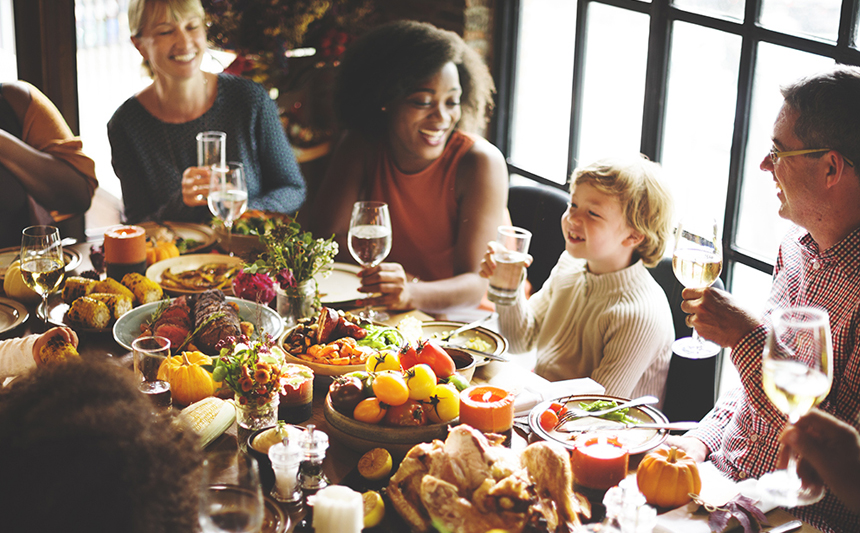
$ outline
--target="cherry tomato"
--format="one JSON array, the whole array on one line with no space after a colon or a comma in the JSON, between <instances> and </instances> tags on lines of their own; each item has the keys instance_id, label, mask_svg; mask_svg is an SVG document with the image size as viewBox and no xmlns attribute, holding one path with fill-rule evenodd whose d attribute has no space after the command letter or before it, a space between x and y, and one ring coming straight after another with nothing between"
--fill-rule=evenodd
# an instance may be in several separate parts
<instances>
[{"instance_id":1,"label":"cherry tomato","mask_svg":"<svg viewBox=\"0 0 860 533\"><path fill-rule=\"evenodd\" d=\"M353 412L353 417L355 420L371 424L378 424L384 417L388 407L383 404L379 399L375 397L367 398L358 403Z\"/></svg>"},{"instance_id":2,"label":"cherry tomato","mask_svg":"<svg viewBox=\"0 0 860 533\"><path fill-rule=\"evenodd\" d=\"M558 422L558 417L555 412L550 409L546 409L539 417L539 422L542 428L547 431L551 431L555 426Z\"/></svg>"},{"instance_id":3,"label":"cherry tomato","mask_svg":"<svg viewBox=\"0 0 860 533\"><path fill-rule=\"evenodd\" d=\"M415 348L408 342L400 347L399 354L401 369L407 370L418 364L418 357Z\"/></svg>"},{"instance_id":4,"label":"cherry tomato","mask_svg":"<svg viewBox=\"0 0 860 533\"><path fill-rule=\"evenodd\" d=\"M366 361L366 370L369 372L378 372L386 370L400 370L400 362L397 354L392 351L383 350L383 351L376 352L369 356Z\"/></svg>"},{"instance_id":5,"label":"cherry tomato","mask_svg":"<svg viewBox=\"0 0 860 533\"><path fill-rule=\"evenodd\" d=\"M330 400L333 408L346 416L350 416L359 402L365 398L362 381L356 377L348 377L343 376L335 378L329 389Z\"/></svg>"},{"instance_id":6,"label":"cherry tomato","mask_svg":"<svg viewBox=\"0 0 860 533\"><path fill-rule=\"evenodd\" d=\"M568 411L567 407L562 404L558 402L552 402L549 408L560 418L562 416Z\"/></svg>"},{"instance_id":7,"label":"cherry tomato","mask_svg":"<svg viewBox=\"0 0 860 533\"><path fill-rule=\"evenodd\" d=\"M385 371L376 374L372 384L373 391L376 397L381 401L391 406L396 406L404 404L409 398L409 390L402 376L399 372L391 371Z\"/></svg>"},{"instance_id":8,"label":"cherry tomato","mask_svg":"<svg viewBox=\"0 0 860 533\"><path fill-rule=\"evenodd\" d=\"M443 348L433 340L427 340L419 343L416 352L418 355L418 362L429 365L434 372L437 378L446 378L450 376L454 373L456 368L453 360Z\"/></svg>"},{"instance_id":9,"label":"cherry tomato","mask_svg":"<svg viewBox=\"0 0 860 533\"><path fill-rule=\"evenodd\" d=\"M426 424L426 416L419 401L409 400L403 404L398 406L393 406L389 408L383 420L383 424L394 426L417 426Z\"/></svg>"},{"instance_id":10,"label":"cherry tomato","mask_svg":"<svg viewBox=\"0 0 860 533\"><path fill-rule=\"evenodd\" d=\"M435 389L436 383L436 377L431 368L425 364L417 364L405 371L404 376L409 392L409 399L414 400L425 401L429 399Z\"/></svg>"},{"instance_id":11,"label":"cherry tomato","mask_svg":"<svg viewBox=\"0 0 860 533\"><path fill-rule=\"evenodd\" d=\"M459 416L459 394L454 386L450 384L437 384L433 394L429 401L430 408L427 413L430 420L435 423L444 423L450 421Z\"/></svg>"}]
</instances>

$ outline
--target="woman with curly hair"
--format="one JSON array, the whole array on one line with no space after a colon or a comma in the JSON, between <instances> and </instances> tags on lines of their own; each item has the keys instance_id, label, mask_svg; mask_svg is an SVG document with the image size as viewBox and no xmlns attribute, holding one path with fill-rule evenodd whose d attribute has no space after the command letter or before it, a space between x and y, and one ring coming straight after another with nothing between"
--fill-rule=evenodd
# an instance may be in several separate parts
<instances>
[{"instance_id":1,"label":"woman with curly hair","mask_svg":"<svg viewBox=\"0 0 860 533\"><path fill-rule=\"evenodd\" d=\"M340 66L335 93L335 110L346 131L333 155L314 210L315 234L335 234L344 252L352 206L357 200L376 200L388 203L391 217L393 242L388 262L360 271L363 292L379 294L365 302L394 309L418 308L430 312L479 304L488 283L477 275L486 242L494 238L498 226L506 222L508 176L505 159L497 148L474 132L482 127L492 106L493 81L484 62L457 34L415 21L399 21L376 28L350 45Z\"/></svg>"},{"instance_id":2,"label":"woman with curly hair","mask_svg":"<svg viewBox=\"0 0 860 533\"><path fill-rule=\"evenodd\" d=\"M86 361L38 368L18 378L9 386L0 390L0 497L0 527L7 532L51 531L124 532L128 533L181 532L197 531L198 477L202 454L191 433L183 434L168 420L151 416L148 399L138 392L131 371L107 361Z\"/></svg>"}]
</instances>

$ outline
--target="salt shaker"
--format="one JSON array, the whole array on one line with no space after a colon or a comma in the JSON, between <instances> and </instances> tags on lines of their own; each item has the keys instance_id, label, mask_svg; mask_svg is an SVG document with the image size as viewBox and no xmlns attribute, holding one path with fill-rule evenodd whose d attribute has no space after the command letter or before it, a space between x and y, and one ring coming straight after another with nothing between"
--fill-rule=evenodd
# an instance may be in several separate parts
<instances>
[{"instance_id":1,"label":"salt shaker","mask_svg":"<svg viewBox=\"0 0 860 533\"><path fill-rule=\"evenodd\" d=\"M603 524L611 524L619 529L621 533L651 533L656 525L656 509L648 505L644 496L639 491L634 478L628 477L621 481L618 485L607 490L603 500L606 511L607 521Z\"/></svg>"},{"instance_id":2,"label":"salt shaker","mask_svg":"<svg viewBox=\"0 0 860 533\"><path fill-rule=\"evenodd\" d=\"M275 484L271 492L271 496L280 502L293 503L300 501L302 496L298 483L298 473L303 454L301 447L294 441L286 439L281 443L277 443L271 446L268 453L275 476Z\"/></svg>"},{"instance_id":3,"label":"salt shaker","mask_svg":"<svg viewBox=\"0 0 860 533\"><path fill-rule=\"evenodd\" d=\"M323 471L322 464L325 457L325 452L329 445L329 440L327 434L316 429L314 424L308 424L301 443L301 452L303 456L299 468L299 481L301 489L306 496L326 487L329 485L329 481Z\"/></svg>"},{"instance_id":4,"label":"salt shaker","mask_svg":"<svg viewBox=\"0 0 860 533\"><path fill-rule=\"evenodd\" d=\"M313 527L316 533L360 533L363 527L363 498L361 494L347 487L339 485L332 485L321 490L312 497L314 510L313 517Z\"/></svg>"}]
</instances>

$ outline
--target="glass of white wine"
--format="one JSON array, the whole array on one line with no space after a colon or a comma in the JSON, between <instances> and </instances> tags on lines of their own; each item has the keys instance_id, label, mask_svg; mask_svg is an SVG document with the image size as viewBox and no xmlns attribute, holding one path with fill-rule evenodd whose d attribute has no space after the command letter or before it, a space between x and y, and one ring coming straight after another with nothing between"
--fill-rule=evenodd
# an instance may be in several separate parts
<instances>
[{"instance_id":1,"label":"glass of white wine","mask_svg":"<svg viewBox=\"0 0 860 533\"><path fill-rule=\"evenodd\" d=\"M348 249L355 260L365 268L371 268L382 262L390 252L392 244L392 235L390 218L387 204L383 202L369 201L359 201L354 204L351 217L348 236ZM375 311L369 304L359 315L369 320L386 320L389 316L383 312Z\"/></svg>"},{"instance_id":2,"label":"glass of white wine","mask_svg":"<svg viewBox=\"0 0 860 533\"><path fill-rule=\"evenodd\" d=\"M673 256L673 270L676 277L685 288L707 288L720 276L722 268L722 255L716 220L708 217L686 217L680 221L677 227L675 245ZM716 356L721 348L716 344L701 338L693 327L692 336L678 339L672 345L673 352L680 356L692 359L701 359Z\"/></svg>"},{"instance_id":3,"label":"glass of white wine","mask_svg":"<svg viewBox=\"0 0 860 533\"><path fill-rule=\"evenodd\" d=\"M789 422L793 424L828 395L832 381L832 341L828 313L824 310L806 307L797 307L776 311L772 317L772 323L763 353L762 368L763 389L775 407L788 417ZM761 495L776 505L787 507L807 505L817 502L824 496L824 488L820 485L804 486L796 473L797 459L792 453L786 469L767 473L759 479L758 488Z\"/></svg>"},{"instance_id":4,"label":"glass of white wine","mask_svg":"<svg viewBox=\"0 0 860 533\"><path fill-rule=\"evenodd\" d=\"M242 163L231 162L224 166L213 166L211 170L210 185L208 196L208 205L211 213L223 222L226 233L226 242L224 246L229 255L233 255L231 244L232 227L234 222L246 211L248 202L248 192Z\"/></svg>"},{"instance_id":5,"label":"glass of white wine","mask_svg":"<svg viewBox=\"0 0 860 533\"><path fill-rule=\"evenodd\" d=\"M48 318L47 300L49 295L60 287L63 281L65 273L65 263L59 231L56 227L43 225L26 227L22 233L20 260L22 277L26 285L40 295L42 299L40 308L37 312L43 319L46 326Z\"/></svg>"}]
</instances>

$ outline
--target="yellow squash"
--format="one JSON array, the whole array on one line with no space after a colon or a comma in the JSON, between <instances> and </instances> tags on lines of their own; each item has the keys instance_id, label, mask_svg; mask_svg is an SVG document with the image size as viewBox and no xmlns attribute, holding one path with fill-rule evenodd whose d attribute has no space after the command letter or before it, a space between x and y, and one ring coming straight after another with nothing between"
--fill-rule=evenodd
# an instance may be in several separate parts
<instances>
[{"instance_id":1,"label":"yellow squash","mask_svg":"<svg viewBox=\"0 0 860 533\"><path fill-rule=\"evenodd\" d=\"M685 504L691 500L690 493L699 494L701 487L701 480L696 462L682 451L673 446L669 449L663 448L652 451L643 458L637 470L637 483L640 491L645 497L649 504L665 508L675 508Z\"/></svg>"},{"instance_id":2,"label":"yellow squash","mask_svg":"<svg viewBox=\"0 0 860 533\"><path fill-rule=\"evenodd\" d=\"M161 365L158 372L158 379L169 382L173 401L179 404L188 405L208 397L213 396L219 385L213 381L211 374L199 365L208 365L212 363L210 357L198 351L186 352L179 355L167 358Z\"/></svg>"},{"instance_id":3,"label":"yellow squash","mask_svg":"<svg viewBox=\"0 0 860 533\"><path fill-rule=\"evenodd\" d=\"M5 277L3 281L3 289L7 296L23 303L34 303L40 301L41 297L34 291L25 284L20 269L20 262L16 260L9 265L6 270Z\"/></svg>"}]
</instances>

